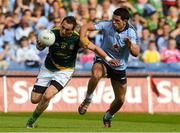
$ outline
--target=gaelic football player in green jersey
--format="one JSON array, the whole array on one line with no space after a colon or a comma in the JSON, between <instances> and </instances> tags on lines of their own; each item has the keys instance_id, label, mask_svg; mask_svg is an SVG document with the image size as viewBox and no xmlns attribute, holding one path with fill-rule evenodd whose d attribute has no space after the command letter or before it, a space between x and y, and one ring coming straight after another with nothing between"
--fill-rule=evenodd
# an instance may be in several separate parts
<instances>
[{"instance_id":1,"label":"gaelic football player in green jersey","mask_svg":"<svg viewBox=\"0 0 180 133\"><path fill-rule=\"evenodd\" d=\"M116 66L119 65L119 61L115 59L111 59L103 50L92 43L86 38L82 38L81 41L79 35L74 30L76 26L76 22L75 18L71 16L66 16L62 21L60 27L56 27L52 29L52 31L55 35L56 39L54 44L53 45L49 47L49 52L43 64L37 77L37 79L31 94L31 102L34 104L38 104L35 110L32 114L32 115L28 120L26 126L28 128L33 128L33 125L37 119L43 112L48 106L49 103L52 98L61 90L65 87L65 86L70 80L74 71L76 58L77 54L79 48L86 48L91 50L98 54L100 57L104 59L112 65ZM37 45L37 49L42 50L46 47L45 46L39 43Z\"/></svg>"}]
</instances>

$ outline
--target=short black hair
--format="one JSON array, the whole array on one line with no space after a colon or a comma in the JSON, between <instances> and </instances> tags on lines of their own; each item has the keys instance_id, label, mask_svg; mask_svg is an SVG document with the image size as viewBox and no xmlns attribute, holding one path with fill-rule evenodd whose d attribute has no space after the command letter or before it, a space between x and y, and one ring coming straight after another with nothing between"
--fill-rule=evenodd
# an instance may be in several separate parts
<instances>
[{"instance_id":1,"label":"short black hair","mask_svg":"<svg viewBox=\"0 0 180 133\"><path fill-rule=\"evenodd\" d=\"M25 41L23 40L28 40L28 37L24 36L22 36L19 41L20 42Z\"/></svg>"},{"instance_id":2,"label":"short black hair","mask_svg":"<svg viewBox=\"0 0 180 133\"><path fill-rule=\"evenodd\" d=\"M126 20L124 19L129 20L130 16L129 11L125 8L120 8L116 9L113 13L115 15L120 16L122 20Z\"/></svg>"},{"instance_id":3,"label":"short black hair","mask_svg":"<svg viewBox=\"0 0 180 133\"><path fill-rule=\"evenodd\" d=\"M71 16L69 16L65 17L62 21L62 24L65 20L68 24L72 24L73 26L73 30L74 30L77 24L75 17Z\"/></svg>"},{"instance_id":4,"label":"short black hair","mask_svg":"<svg viewBox=\"0 0 180 133\"><path fill-rule=\"evenodd\" d=\"M8 41L4 41L4 42L2 46L2 47L4 50L6 46L10 44L9 43Z\"/></svg>"}]
</instances>

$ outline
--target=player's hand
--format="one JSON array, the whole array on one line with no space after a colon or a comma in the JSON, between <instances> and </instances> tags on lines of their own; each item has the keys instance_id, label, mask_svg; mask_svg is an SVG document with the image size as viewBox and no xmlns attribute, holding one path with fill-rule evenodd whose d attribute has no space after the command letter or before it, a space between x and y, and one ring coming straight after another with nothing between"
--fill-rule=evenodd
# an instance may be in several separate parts
<instances>
[{"instance_id":1,"label":"player's hand","mask_svg":"<svg viewBox=\"0 0 180 133\"><path fill-rule=\"evenodd\" d=\"M125 36L124 41L128 48L130 48L132 43L131 44L131 40L127 37L126 38Z\"/></svg>"},{"instance_id":2,"label":"player's hand","mask_svg":"<svg viewBox=\"0 0 180 133\"><path fill-rule=\"evenodd\" d=\"M46 46L42 44L39 40L37 40L37 44L36 45L38 46L36 46L39 51L40 49L40 51L44 49Z\"/></svg>"},{"instance_id":3,"label":"player's hand","mask_svg":"<svg viewBox=\"0 0 180 133\"><path fill-rule=\"evenodd\" d=\"M42 43L38 40L37 39L37 45L40 47L44 45L42 44L40 44Z\"/></svg>"},{"instance_id":4,"label":"player's hand","mask_svg":"<svg viewBox=\"0 0 180 133\"><path fill-rule=\"evenodd\" d=\"M113 66L120 66L120 61L116 59L112 59L108 61L109 64Z\"/></svg>"}]
</instances>

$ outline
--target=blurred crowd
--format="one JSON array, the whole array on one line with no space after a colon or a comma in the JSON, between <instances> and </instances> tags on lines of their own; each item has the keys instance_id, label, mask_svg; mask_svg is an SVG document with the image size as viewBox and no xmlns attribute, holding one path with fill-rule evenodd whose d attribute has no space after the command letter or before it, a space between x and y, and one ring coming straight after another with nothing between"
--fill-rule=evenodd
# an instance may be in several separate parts
<instances>
[{"instance_id":1,"label":"blurred crowd","mask_svg":"<svg viewBox=\"0 0 180 133\"><path fill-rule=\"evenodd\" d=\"M41 52L36 49L36 37L41 29L50 29L55 26L59 26L63 17L68 15L76 17L78 24L76 30L78 31L80 26L89 22L97 22L100 20L110 20L115 9L119 7L123 7L128 8L132 16L130 22L136 29L139 39L139 43L141 50L139 57L137 58L130 56L129 62L131 65L135 62L148 63L169 63L180 62L180 0L63 0L0 0L0 70L16 70L30 68L28 69L38 68L43 61L48 51L48 48ZM77 66L78 69L90 69L95 55L94 53L88 50L80 50L78 55ZM101 45L102 40L103 40L101 32L93 31L87 35L90 40L97 45Z\"/></svg>"}]
</instances>

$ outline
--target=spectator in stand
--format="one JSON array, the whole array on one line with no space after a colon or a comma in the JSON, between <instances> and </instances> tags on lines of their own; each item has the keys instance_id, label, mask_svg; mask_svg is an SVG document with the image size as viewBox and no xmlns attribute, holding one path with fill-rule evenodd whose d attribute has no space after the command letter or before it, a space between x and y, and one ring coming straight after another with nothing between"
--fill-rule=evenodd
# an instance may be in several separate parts
<instances>
[{"instance_id":1,"label":"spectator in stand","mask_svg":"<svg viewBox=\"0 0 180 133\"><path fill-rule=\"evenodd\" d=\"M61 6L63 6L61 2L54 0L52 3L50 10L50 15L54 15L52 16L55 18L59 17L59 9L63 7Z\"/></svg>"},{"instance_id":2,"label":"spectator in stand","mask_svg":"<svg viewBox=\"0 0 180 133\"><path fill-rule=\"evenodd\" d=\"M36 48L37 42L37 40L35 32L30 32L28 39L29 41L29 45L30 49L33 49L40 58L41 59L40 62L41 64L43 62L48 52L48 48L44 49L46 50L40 51Z\"/></svg>"},{"instance_id":3,"label":"spectator in stand","mask_svg":"<svg viewBox=\"0 0 180 133\"><path fill-rule=\"evenodd\" d=\"M33 14L33 20L35 24L35 26L36 32L37 32L42 29L45 29L48 25L49 21L48 20L46 16L45 18L43 11L43 7L39 4L41 3L37 3L35 6Z\"/></svg>"},{"instance_id":4,"label":"spectator in stand","mask_svg":"<svg viewBox=\"0 0 180 133\"><path fill-rule=\"evenodd\" d=\"M136 8L138 13L142 16L145 17L149 17L150 14L155 11L155 9L149 2L148 4L148 0L137 0L137 1L134 6L136 7L134 8Z\"/></svg>"},{"instance_id":5,"label":"spectator in stand","mask_svg":"<svg viewBox=\"0 0 180 133\"><path fill-rule=\"evenodd\" d=\"M82 18L87 19L89 19L89 14L88 5L85 3L80 3L78 11L78 13L75 17L79 20L81 21Z\"/></svg>"},{"instance_id":6,"label":"spectator in stand","mask_svg":"<svg viewBox=\"0 0 180 133\"><path fill-rule=\"evenodd\" d=\"M28 37L29 33L33 31L33 29L29 24L28 22L23 19L22 19L19 24L19 25L15 31L15 35L16 41L18 41L24 36Z\"/></svg>"},{"instance_id":7,"label":"spectator in stand","mask_svg":"<svg viewBox=\"0 0 180 133\"><path fill-rule=\"evenodd\" d=\"M168 15L168 11L171 6L176 6L177 5L177 1L179 0L162 0L163 6L163 12L166 17Z\"/></svg>"},{"instance_id":8,"label":"spectator in stand","mask_svg":"<svg viewBox=\"0 0 180 133\"><path fill-rule=\"evenodd\" d=\"M164 30L164 25L166 25L166 19L164 18L159 18L158 27L155 33L156 38L155 36L155 38L156 42L159 38L163 36L163 31L164 33L163 28ZM158 49L159 51L159 48Z\"/></svg>"},{"instance_id":9,"label":"spectator in stand","mask_svg":"<svg viewBox=\"0 0 180 133\"><path fill-rule=\"evenodd\" d=\"M89 69L90 70L93 64L94 59L95 55L95 53L87 49L83 49L83 51L79 56L80 62L83 66L84 69Z\"/></svg>"},{"instance_id":10,"label":"spectator in stand","mask_svg":"<svg viewBox=\"0 0 180 133\"><path fill-rule=\"evenodd\" d=\"M3 33L4 34L3 39L5 41L9 42L10 46L14 46L15 44L15 33L14 24L15 24L13 19L12 16L8 16L10 15L6 16L5 21L5 25Z\"/></svg>"},{"instance_id":11,"label":"spectator in stand","mask_svg":"<svg viewBox=\"0 0 180 133\"><path fill-rule=\"evenodd\" d=\"M29 33L28 38L29 43L29 47L33 49L37 52L38 55L39 53L39 49L38 51L36 47L37 43L37 40L36 35L34 31L33 31Z\"/></svg>"},{"instance_id":12,"label":"spectator in stand","mask_svg":"<svg viewBox=\"0 0 180 133\"><path fill-rule=\"evenodd\" d=\"M111 0L111 4L114 9L116 9L120 7L119 4L119 2L122 0ZM126 1L127 0L125 0L125 1Z\"/></svg>"},{"instance_id":13,"label":"spectator in stand","mask_svg":"<svg viewBox=\"0 0 180 133\"><path fill-rule=\"evenodd\" d=\"M176 24L178 20L179 10L175 7L173 6L169 8L168 15L166 20L167 22L170 26L171 30L174 30L176 26Z\"/></svg>"},{"instance_id":14,"label":"spectator in stand","mask_svg":"<svg viewBox=\"0 0 180 133\"><path fill-rule=\"evenodd\" d=\"M162 28L163 32L162 37L161 35L158 39L157 37L157 41L158 51L162 52L161 51L162 49L167 48L167 46L169 38L170 31L170 27L167 23L163 26L163 30Z\"/></svg>"},{"instance_id":15,"label":"spectator in stand","mask_svg":"<svg viewBox=\"0 0 180 133\"><path fill-rule=\"evenodd\" d=\"M168 47L162 50L161 55L162 62L167 63L177 62L180 61L180 52L176 47L176 40L172 38L171 37L168 41Z\"/></svg>"},{"instance_id":16,"label":"spectator in stand","mask_svg":"<svg viewBox=\"0 0 180 133\"><path fill-rule=\"evenodd\" d=\"M89 21L92 22L97 22L99 18L95 17L98 15L96 15L97 13L95 8L89 8Z\"/></svg>"},{"instance_id":17,"label":"spectator in stand","mask_svg":"<svg viewBox=\"0 0 180 133\"><path fill-rule=\"evenodd\" d=\"M30 9L27 9L23 11L22 14L21 20L25 21L24 22L28 23L30 27L34 28L35 26L36 21L37 22L35 18L35 17L32 16L32 13Z\"/></svg>"},{"instance_id":18,"label":"spectator in stand","mask_svg":"<svg viewBox=\"0 0 180 133\"><path fill-rule=\"evenodd\" d=\"M99 3L98 5L98 0L88 0L88 8L90 9L94 9L92 8L96 9L96 18L100 19L101 18L103 13L102 12L102 7Z\"/></svg>"},{"instance_id":19,"label":"spectator in stand","mask_svg":"<svg viewBox=\"0 0 180 133\"><path fill-rule=\"evenodd\" d=\"M157 50L157 47L155 41L150 41L148 45L147 51L146 49L145 52L144 52L142 57L144 62L149 63L153 63L161 61L160 60L160 54Z\"/></svg>"},{"instance_id":20,"label":"spectator in stand","mask_svg":"<svg viewBox=\"0 0 180 133\"><path fill-rule=\"evenodd\" d=\"M142 36L143 35L140 39L140 52L141 54L145 52L145 51L148 47L149 42L154 39L151 38L151 34L149 30L150 29L144 28L142 32Z\"/></svg>"},{"instance_id":21,"label":"spectator in stand","mask_svg":"<svg viewBox=\"0 0 180 133\"><path fill-rule=\"evenodd\" d=\"M111 19L113 15L113 10L114 12L115 8L113 8L112 3L111 5L110 0L104 0L102 4L102 12L101 17L102 15L102 14L107 13L110 19Z\"/></svg>"},{"instance_id":22,"label":"spectator in stand","mask_svg":"<svg viewBox=\"0 0 180 133\"><path fill-rule=\"evenodd\" d=\"M69 11L68 16L74 16L75 17L77 15L79 6L79 1L77 0L71 0L70 5L70 13Z\"/></svg>"},{"instance_id":23,"label":"spectator in stand","mask_svg":"<svg viewBox=\"0 0 180 133\"><path fill-rule=\"evenodd\" d=\"M8 42L4 42L4 43L1 49L0 50L0 70L6 70L8 68L10 60L11 61L15 61L14 51L11 49Z\"/></svg>"},{"instance_id":24,"label":"spectator in stand","mask_svg":"<svg viewBox=\"0 0 180 133\"><path fill-rule=\"evenodd\" d=\"M144 27L144 25L146 22L146 20L136 12L136 13L133 14L132 18L132 22L131 22L134 27L136 28L138 37L141 38L142 38L142 31Z\"/></svg>"},{"instance_id":25,"label":"spectator in stand","mask_svg":"<svg viewBox=\"0 0 180 133\"><path fill-rule=\"evenodd\" d=\"M28 38L30 47L36 47L37 42L36 35L34 31L33 31L29 33Z\"/></svg>"},{"instance_id":26,"label":"spectator in stand","mask_svg":"<svg viewBox=\"0 0 180 133\"><path fill-rule=\"evenodd\" d=\"M176 24L176 26L175 30L173 30L170 34L170 35L172 38L176 39L177 47L180 51L180 19L179 19Z\"/></svg>"},{"instance_id":27,"label":"spectator in stand","mask_svg":"<svg viewBox=\"0 0 180 133\"><path fill-rule=\"evenodd\" d=\"M15 0L14 7L13 8L13 12L19 14L21 16L22 16L22 12L30 8L29 7L29 6L24 4L23 2L25 1L22 0Z\"/></svg>"},{"instance_id":28,"label":"spectator in stand","mask_svg":"<svg viewBox=\"0 0 180 133\"><path fill-rule=\"evenodd\" d=\"M148 0L149 3L154 7L158 14L160 18L164 17L163 12L162 4L162 0Z\"/></svg>"},{"instance_id":29,"label":"spectator in stand","mask_svg":"<svg viewBox=\"0 0 180 133\"><path fill-rule=\"evenodd\" d=\"M155 11L151 13L150 16L150 17L147 21L147 26L150 31L155 32L157 30L159 21L159 17L157 12Z\"/></svg>"},{"instance_id":30,"label":"spectator in stand","mask_svg":"<svg viewBox=\"0 0 180 133\"><path fill-rule=\"evenodd\" d=\"M35 2L33 3L37 2L35 3L40 3L38 4L42 7L44 16L48 17L49 16L50 8L50 4L46 1L48 0L36 0L38 1L34 0L30 0L33 1ZM34 8L31 8L31 11L34 11L32 9ZM32 1L31 4L33 4ZM34 5L35 7L35 4Z\"/></svg>"},{"instance_id":31,"label":"spectator in stand","mask_svg":"<svg viewBox=\"0 0 180 133\"><path fill-rule=\"evenodd\" d=\"M17 57L15 58L17 58L17 62L21 63L29 65L27 64L30 62L34 65L38 64L40 62L40 58L37 54L35 50L29 47L29 43L28 38L24 36L24 38L23 36L20 40L20 43L21 47L17 49L17 54L16 52Z\"/></svg>"},{"instance_id":32,"label":"spectator in stand","mask_svg":"<svg viewBox=\"0 0 180 133\"><path fill-rule=\"evenodd\" d=\"M59 17L61 20L68 15L67 14L67 13L65 9L63 8L65 7L61 7L59 10Z\"/></svg>"},{"instance_id":33,"label":"spectator in stand","mask_svg":"<svg viewBox=\"0 0 180 133\"><path fill-rule=\"evenodd\" d=\"M6 14L6 13L10 12L9 0L0 0L0 4L2 12L2 13Z\"/></svg>"}]
</instances>

